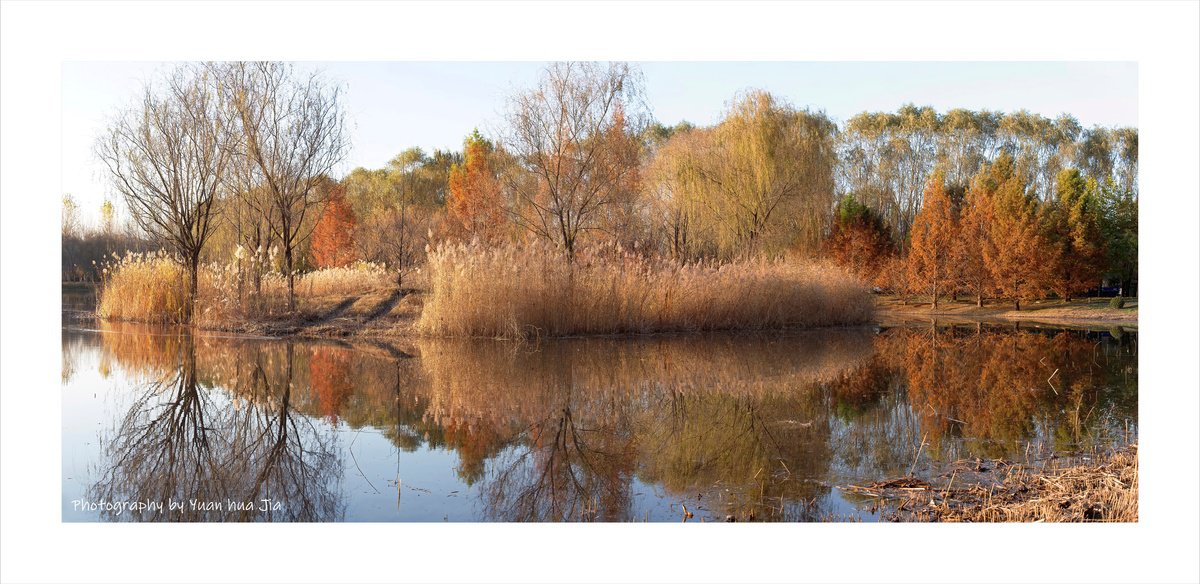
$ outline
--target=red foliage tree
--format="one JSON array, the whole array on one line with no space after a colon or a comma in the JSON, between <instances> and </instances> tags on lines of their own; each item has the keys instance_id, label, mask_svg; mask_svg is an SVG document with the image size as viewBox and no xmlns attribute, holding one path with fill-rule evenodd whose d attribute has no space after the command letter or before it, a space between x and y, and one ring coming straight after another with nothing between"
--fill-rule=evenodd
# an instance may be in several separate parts
<instances>
[{"instance_id":1,"label":"red foliage tree","mask_svg":"<svg viewBox=\"0 0 1200 584\"><path fill-rule=\"evenodd\" d=\"M352 235L356 224L356 219L346 200L344 188L339 185L332 189L329 198L313 231L312 252L314 263L318 268L340 267L352 263L356 258Z\"/></svg>"},{"instance_id":2,"label":"red foliage tree","mask_svg":"<svg viewBox=\"0 0 1200 584\"><path fill-rule=\"evenodd\" d=\"M836 207L830 234L825 243L825 253L837 264L849 269L865 280L885 288L891 288L890 276L881 273L890 259L896 252L889 230L877 213L861 203L851 195L847 195Z\"/></svg>"}]
</instances>

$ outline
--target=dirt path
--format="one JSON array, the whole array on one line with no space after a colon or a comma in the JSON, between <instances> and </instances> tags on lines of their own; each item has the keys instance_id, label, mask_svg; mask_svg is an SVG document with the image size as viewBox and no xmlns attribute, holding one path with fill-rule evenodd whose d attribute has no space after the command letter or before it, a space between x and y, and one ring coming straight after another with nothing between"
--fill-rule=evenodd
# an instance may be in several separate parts
<instances>
[{"instance_id":1,"label":"dirt path","mask_svg":"<svg viewBox=\"0 0 1200 584\"><path fill-rule=\"evenodd\" d=\"M399 302L412 291L405 289L396 289L387 297L383 300L370 312L365 315L363 322L365 323L373 321L386 314L392 311Z\"/></svg>"}]
</instances>

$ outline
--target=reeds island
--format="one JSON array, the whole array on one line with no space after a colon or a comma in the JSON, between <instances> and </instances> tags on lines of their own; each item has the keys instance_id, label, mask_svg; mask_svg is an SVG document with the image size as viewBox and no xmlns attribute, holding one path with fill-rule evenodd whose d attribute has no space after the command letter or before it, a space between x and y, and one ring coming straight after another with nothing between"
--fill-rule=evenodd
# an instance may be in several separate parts
<instances>
[{"instance_id":1,"label":"reeds island","mask_svg":"<svg viewBox=\"0 0 1200 584\"><path fill-rule=\"evenodd\" d=\"M444 245L430 252L428 262L429 293L417 329L431 336L515 339L592 335L610 335L727 330L757 330L863 324L873 318L874 302L866 285L846 271L831 264L804 260L778 259L754 259L728 262L702 261L678 264L665 259L643 256L616 246L602 246L577 252L573 259L551 245L536 243L490 248L475 244Z\"/></svg>"}]
</instances>

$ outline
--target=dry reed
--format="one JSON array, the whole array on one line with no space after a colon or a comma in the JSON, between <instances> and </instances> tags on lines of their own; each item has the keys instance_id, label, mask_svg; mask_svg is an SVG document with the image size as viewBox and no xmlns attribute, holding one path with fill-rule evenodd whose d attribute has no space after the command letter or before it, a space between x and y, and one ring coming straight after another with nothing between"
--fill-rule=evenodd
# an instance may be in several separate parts
<instances>
[{"instance_id":1,"label":"dry reed","mask_svg":"<svg viewBox=\"0 0 1200 584\"><path fill-rule=\"evenodd\" d=\"M665 260L644 258L616 247L593 248L579 253L572 263L553 247L541 243L488 249L475 244L442 246L429 255L428 271L430 293L417 328L434 336L508 338L728 330L752 330L860 324L872 319L875 304L866 287L848 272L828 264L806 262L751 260L729 263L702 262L679 265Z\"/></svg>"},{"instance_id":2,"label":"dry reed","mask_svg":"<svg viewBox=\"0 0 1200 584\"><path fill-rule=\"evenodd\" d=\"M890 511L884 516L894 521L977 522L1138 522L1138 446L1133 445L1090 459L1063 459L1059 464L1040 466L1011 465L1002 461L990 461L983 465L992 467L993 474L1006 468L1004 476L995 484L959 480L965 475L956 473L947 486L933 486L919 479L907 478L888 481L865 487L848 486L844 490L879 498Z\"/></svg>"},{"instance_id":3,"label":"dry reed","mask_svg":"<svg viewBox=\"0 0 1200 584\"><path fill-rule=\"evenodd\" d=\"M150 253L128 253L122 257L113 254L113 260L101 268L101 284L97 305L97 314L103 318L114 320L134 320L147 322L176 323L187 321L190 307L187 272L181 263L164 252Z\"/></svg>"},{"instance_id":4,"label":"dry reed","mask_svg":"<svg viewBox=\"0 0 1200 584\"><path fill-rule=\"evenodd\" d=\"M314 297L332 295L353 295L394 286L393 280L383 265L367 262L358 262L344 267L328 268L306 273L299 278L296 285L297 293L305 297Z\"/></svg>"},{"instance_id":5,"label":"dry reed","mask_svg":"<svg viewBox=\"0 0 1200 584\"><path fill-rule=\"evenodd\" d=\"M174 257L162 251L153 253L130 253L123 257L116 256L101 268L102 279L97 306L97 315L107 320L165 323L187 323L190 311L186 268ZM238 321L286 314L287 285L285 276L275 271L264 271L254 258L239 257L225 264L213 263L201 266L198 275L199 291L193 322L204 327L219 327ZM360 262L346 267L325 269L299 275L296 280L296 294L300 300L331 295L357 295L393 286L390 276L384 265ZM256 271L260 274L257 283L254 277Z\"/></svg>"}]
</instances>

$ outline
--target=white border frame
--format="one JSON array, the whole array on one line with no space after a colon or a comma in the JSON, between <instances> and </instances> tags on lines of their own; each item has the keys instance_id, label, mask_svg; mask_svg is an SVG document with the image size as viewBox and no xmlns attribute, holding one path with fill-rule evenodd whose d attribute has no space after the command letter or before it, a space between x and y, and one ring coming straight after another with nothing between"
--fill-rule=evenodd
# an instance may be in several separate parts
<instances>
[{"instance_id":1,"label":"white border frame","mask_svg":"<svg viewBox=\"0 0 1200 584\"><path fill-rule=\"evenodd\" d=\"M2 10L2 165L0 176L0 360L0 461L0 571L3 581L179 581L252 580L291 582L408 580L603 581L623 579L703 582L736 580L903 581L1200 581L1198 518L1198 303L1198 93L1200 4L1111 2L969 3L509 3L81 3L4 3ZM255 526L62 524L60 518L60 429L57 229L59 201L60 63L69 60L185 60L257 58L297 60L507 60L584 59L669 60L1137 60L1140 84L1141 186L1141 522L1131 525L712 525L468 525L412 524ZM272 22L273 30L246 34L253 22Z\"/></svg>"}]
</instances>

